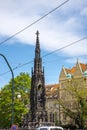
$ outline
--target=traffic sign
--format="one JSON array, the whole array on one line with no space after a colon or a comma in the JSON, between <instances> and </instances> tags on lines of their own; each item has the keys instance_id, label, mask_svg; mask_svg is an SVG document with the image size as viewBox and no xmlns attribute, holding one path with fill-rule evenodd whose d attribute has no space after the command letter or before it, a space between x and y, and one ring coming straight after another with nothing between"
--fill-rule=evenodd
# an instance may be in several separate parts
<instances>
[{"instance_id":1,"label":"traffic sign","mask_svg":"<svg viewBox=\"0 0 87 130\"><path fill-rule=\"evenodd\" d=\"M18 130L18 126L14 124L13 126L12 124L11 130Z\"/></svg>"}]
</instances>

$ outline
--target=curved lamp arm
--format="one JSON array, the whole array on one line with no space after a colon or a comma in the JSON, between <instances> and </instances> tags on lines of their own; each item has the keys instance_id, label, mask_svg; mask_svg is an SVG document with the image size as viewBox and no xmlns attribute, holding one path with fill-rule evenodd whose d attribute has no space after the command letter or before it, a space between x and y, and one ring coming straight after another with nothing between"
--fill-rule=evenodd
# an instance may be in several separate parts
<instances>
[{"instance_id":1,"label":"curved lamp arm","mask_svg":"<svg viewBox=\"0 0 87 130\"><path fill-rule=\"evenodd\" d=\"M6 62L11 72L12 76L12 124L14 124L14 74L12 69L8 61L4 55L0 53L0 56L2 56Z\"/></svg>"}]
</instances>

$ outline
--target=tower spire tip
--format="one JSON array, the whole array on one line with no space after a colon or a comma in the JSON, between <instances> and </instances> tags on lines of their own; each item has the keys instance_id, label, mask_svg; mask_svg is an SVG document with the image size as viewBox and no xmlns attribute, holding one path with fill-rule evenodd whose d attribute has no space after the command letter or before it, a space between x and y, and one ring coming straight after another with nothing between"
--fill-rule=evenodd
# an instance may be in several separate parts
<instances>
[{"instance_id":1,"label":"tower spire tip","mask_svg":"<svg viewBox=\"0 0 87 130\"><path fill-rule=\"evenodd\" d=\"M39 33L38 29L36 33L36 34L38 38Z\"/></svg>"}]
</instances>

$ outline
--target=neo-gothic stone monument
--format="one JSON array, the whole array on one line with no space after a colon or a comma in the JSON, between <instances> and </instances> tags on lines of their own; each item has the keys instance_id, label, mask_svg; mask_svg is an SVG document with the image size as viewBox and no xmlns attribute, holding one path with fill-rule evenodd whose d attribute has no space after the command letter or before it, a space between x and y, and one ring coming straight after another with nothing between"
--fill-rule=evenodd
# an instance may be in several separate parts
<instances>
[{"instance_id":1,"label":"neo-gothic stone monument","mask_svg":"<svg viewBox=\"0 0 87 130\"><path fill-rule=\"evenodd\" d=\"M46 100L45 87L45 83L44 72L44 68L42 68L42 59L40 55L40 48L39 37L39 33L37 30L36 35L36 44L35 53L34 64L34 68L32 70L31 84L30 99L30 122L34 123L32 124L36 124L40 125L40 123L47 122L47 113L45 107Z\"/></svg>"}]
</instances>

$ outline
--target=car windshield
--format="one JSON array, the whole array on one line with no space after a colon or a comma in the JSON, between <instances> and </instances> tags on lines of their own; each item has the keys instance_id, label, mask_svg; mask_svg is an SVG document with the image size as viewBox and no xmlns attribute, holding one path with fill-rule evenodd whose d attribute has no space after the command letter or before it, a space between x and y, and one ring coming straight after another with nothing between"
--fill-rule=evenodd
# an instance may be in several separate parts
<instances>
[{"instance_id":1,"label":"car windshield","mask_svg":"<svg viewBox=\"0 0 87 130\"><path fill-rule=\"evenodd\" d=\"M46 128L40 128L40 130L49 130Z\"/></svg>"},{"instance_id":2,"label":"car windshield","mask_svg":"<svg viewBox=\"0 0 87 130\"><path fill-rule=\"evenodd\" d=\"M52 128L49 130L62 130L59 128Z\"/></svg>"},{"instance_id":3,"label":"car windshield","mask_svg":"<svg viewBox=\"0 0 87 130\"><path fill-rule=\"evenodd\" d=\"M62 130L59 128L50 128L50 130ZM40 130L48 130L48 128L40 128Z\"/></svg>"}]
</instances>

